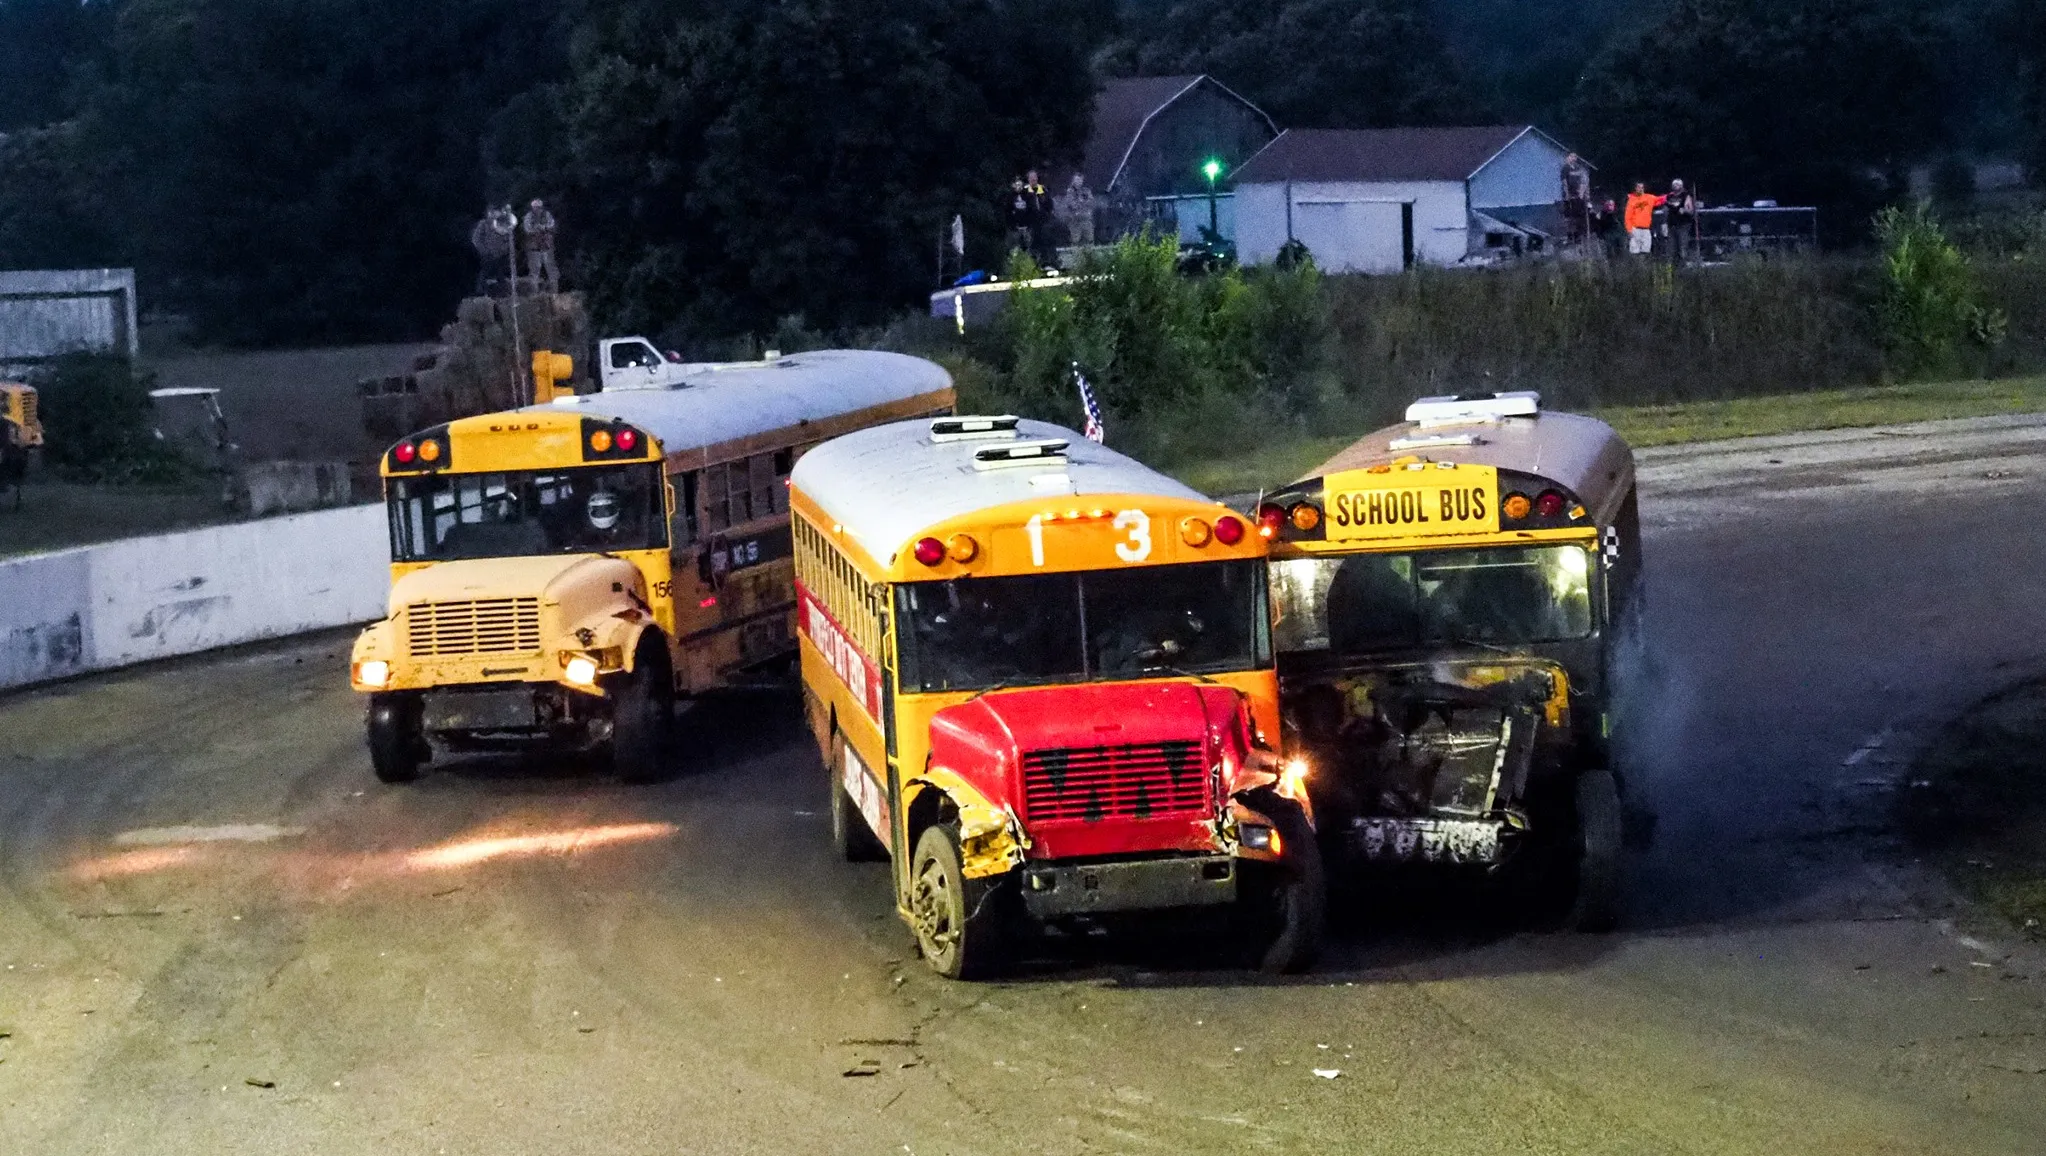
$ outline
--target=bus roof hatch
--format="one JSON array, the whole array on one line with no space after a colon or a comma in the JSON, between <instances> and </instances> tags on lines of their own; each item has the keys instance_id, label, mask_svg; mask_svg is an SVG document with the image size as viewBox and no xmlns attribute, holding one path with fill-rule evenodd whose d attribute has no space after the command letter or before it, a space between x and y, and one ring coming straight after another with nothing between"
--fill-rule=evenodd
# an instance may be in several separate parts
<instances>
[{"instance_id":1,"label":"bus roof hatch","mask_svg":"<svg viewBox=\"0 0 2046 1156\"><path fill-rule=\"evenodd\" d=\"M1529 417L1538 415L1540 395L1532 390L1500 393L1482 393L1421 398L1409 406L1405 415L1406 421L1425 426L1496 420L1508 417Z\"/></svg>"},{"instance_id":2,"label":"bus roof hatch","mask_svg":"<svg viewBox=\"0 0 2046 1156\"><path fill-rule=\"evenodd\" d=\"M930 422L930 437L934 444L948 441L1010 439L1017 437L1018 417L1011 415L994 416L957 416L936 418Z\"/></svg>"},{"instance_id":3,"label":"bus roof hatch","mask_svg":"<svg viewBox=\"0 0 2046 1156\"><path fill-rule=\"evenodd\" d=\"M976 469L987 470L1020 466L1047 465L1064 466L1067 462L1067 452L1070 443L1063 439L1035 439L1017 441L1007 445L981 447L973 453L973 464Z\"/></svg>"}]
</instances>

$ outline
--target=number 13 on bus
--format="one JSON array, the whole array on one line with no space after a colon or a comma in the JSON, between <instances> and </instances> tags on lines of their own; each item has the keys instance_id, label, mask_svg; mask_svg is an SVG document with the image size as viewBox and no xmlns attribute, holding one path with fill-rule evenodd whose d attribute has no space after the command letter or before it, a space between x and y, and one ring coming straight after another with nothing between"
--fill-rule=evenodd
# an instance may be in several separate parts
<instances>
[{"instance_id":1,"label":"number 13 on bus","mask_svg":"<svg viewBox=\"0 0 2046 1156\"><path fill-rule=\"evenodd\" d=\"M1323 884L1304 786L1270 746L1280 722L1262 537L1223 505L1056 425L999 417L901 422L823 443L798 463L791 480L803 684L809 718L829 769L833 839L846 858L889 858L898 907L932 968L953 978L984 974L1001 963L1008 932L1027 922L1053 926L1101 922L1132 912L1209 907L1224 944L1253 946L1254 961L1272 971L1305 967L1318 944Z\"/></svg>"}]
</instances>

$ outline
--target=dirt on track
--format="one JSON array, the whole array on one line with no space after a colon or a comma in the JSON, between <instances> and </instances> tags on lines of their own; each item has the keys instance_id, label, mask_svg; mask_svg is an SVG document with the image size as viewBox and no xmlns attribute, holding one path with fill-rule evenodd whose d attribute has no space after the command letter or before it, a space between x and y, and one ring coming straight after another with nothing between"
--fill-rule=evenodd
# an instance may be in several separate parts
<instances>
[{"instance_id":1,"label":"dirt on track","mask_svg":"<svg viewBox=\"0 0 2046 1156\"><path fill-rule=\"evenodd\" d=\"M2046 678L2030 678L1988 696L1928 738L1899 794L1898 822L1915 843L1936 860L1958 887L2007 919L2017 931L2033 941L2046 940Z\"/></svg>"}]
</instances>

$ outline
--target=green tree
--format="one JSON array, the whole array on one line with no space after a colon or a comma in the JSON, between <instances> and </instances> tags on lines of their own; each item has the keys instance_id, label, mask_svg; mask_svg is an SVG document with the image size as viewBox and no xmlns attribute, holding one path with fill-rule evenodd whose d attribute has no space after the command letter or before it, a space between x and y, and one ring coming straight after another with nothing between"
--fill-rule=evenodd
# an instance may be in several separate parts
<instances>
[{"instance_id":1,"label":"green tree","mask_svg":"<svg viewBox=\"0 0 2046 1156\"><path fill-rule=\"evenodd\" d=\"M108 193L112 186L92 152L83 146L76 122L64 122L0 135L0 268L57 268L114 266L127 264L127 243Z\"/></svg>"},{"instance_id":2,"label":"green tree","mask_svg":"<svg viewBox=\"0 0 2046 1156\"><path fill-rule=\"evenodd\" d=\"M1092 91L1083 31L1091 18L1079 0L592 0L579 24L568 82L518 111L523 120L558 117L560 146L526 153L568 191L566 221L589 223L572 260L602 325L668 331L681 343L766 328L795 312L827 330L879 321L931 289L939 240L954 214L964 214L972 237L997 237L996 197L1016 170L1072 156L1087 128Z\"/></svg>"},{"instance_id":3,"label":"green tree","mask_svg":"<svg viewBox=\"0 0 2046 1156\"><path fill-rule=\"evenodd\" d=\"M2046 185L2046 5L2033 0L2010 0L2006 21L2014 48L2020 62L2018 82L2025 139L2026 159L2034 184Z\"/></svg>"},{"instance_id":4,"label":"green tree","mask_svg":"<svg viewBox=\"0 0 2046 1156\"><path fill-rule=\"evenodd\" d=\"M1911 0L1676 0L1659 21L1604 53L1581 81L1574 113L1578 133L1614 188L1632 180L1683 177L1713 199L1775 198L1785 203L1819 204L1832 229L1865 220L1884 190L1872 174L1896 171L1928 154L1941 140L1944 111L1939 73L1940 38L1932 19Z\"/></svg>"},{"instance_id":5,"label":"green tree","mask_svg":"<svg viewBox=\"0 0 2046 1156\"><path fill-rule=\"evenodd\" d=\"M102 61L111 36L115 6L112 0L0 0L0 134L43 126L68 118L75 112L76 76Z\"/></svg>"},{"instance_id":6,"label":"green tree","mask_svg":"<svg viewBox=\"0 0 2046 1156\"><path fill-rule=\"evenodd\" d=\"M466 230L485 204L480 134L508 97L549 77L561 50L554 6L494 0L129 0L120 10L109 68L85 96L82 146L109 175L117 218L155 300L189 312L201 337L244 343L413 338L442 321L473 275Z\"/></svg>"},{"instance_id":7,"label":"green tree","mask_svg":"<svg viewBox=\"0 0 2046 1156\"><path fill-rule=\"evenodd\" d=\"M1135 6L1125 17L1126 36L1109 57L1117 67L1145 74L1210 73L1250 99L1284 126L1346 128L1448 123L1473 118L1481 111L1464 86L1424 0L1155 0Z\"/></svg>"}]
</instances>

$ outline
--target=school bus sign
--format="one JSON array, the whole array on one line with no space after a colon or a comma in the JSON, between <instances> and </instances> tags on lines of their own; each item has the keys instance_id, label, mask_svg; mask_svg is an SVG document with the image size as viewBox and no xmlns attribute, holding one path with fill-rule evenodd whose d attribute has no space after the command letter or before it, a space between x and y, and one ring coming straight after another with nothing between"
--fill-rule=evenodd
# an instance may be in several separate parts
<instances>
[{"instance_id":1,"label":"school bus sign","mask_svg":"<svg viewBox=\"0 0 2046 1156\"><path fill-rule=\"evenodd\" d=\"M1466 465L1450 470L1418 465L1414 468L1389 467L1331 475L1325 481L1328 540L1344 542L1493 534L1499 530L1496 468Z\"/></svg>"}]
</instances>

